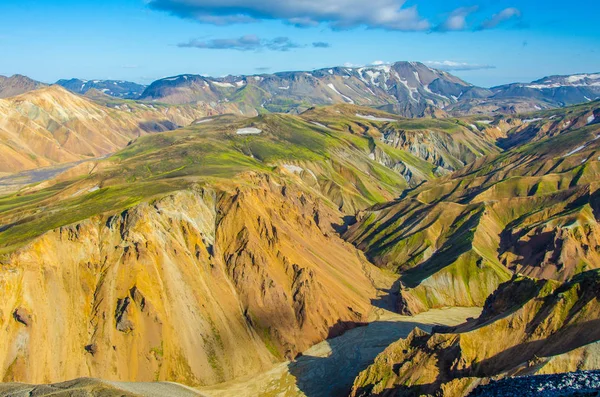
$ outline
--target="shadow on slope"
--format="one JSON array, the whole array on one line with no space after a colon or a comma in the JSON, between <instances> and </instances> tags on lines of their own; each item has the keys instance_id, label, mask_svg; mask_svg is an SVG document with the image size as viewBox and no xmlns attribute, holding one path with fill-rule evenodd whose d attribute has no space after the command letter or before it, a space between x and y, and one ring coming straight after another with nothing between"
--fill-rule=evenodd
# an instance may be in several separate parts
<instances>
[{"instance_id":1,"label":"shadow on slope","mask_svg":"<svg viewBox=\"0 0 600 397\"><path fill-rule=\"evenodd\" d=\"M335 325L332 329L341 327L346 328L357 327L336 338L331 339L317 345L305 352L288 365L288 370L296 379L296 385L301 392L308 397L329 397L346 396L350 394L354 380L358 374L372 364L374 359L391 344L399 339L406 338L415 328L419 328L427 332L431 332L432 328L439 325L434 321L396 321L389 319L392 321L375 321L366 325L356 323ZM384 296L379 302L386 309L389 305Z\"/></svg>"},{"instance_id":2,"label":"shadow on slope","mask_svg":"<svg viewBox=\"0 0 600 397\"><path fill-rule=\"evenodd\" d=\"M338 337L316 346L309 350L288 365L289 372L296 378L296 386L308 397L333 397L349 395L356 376L370 365L378 354L398 339L407 337L412 330L417 327L430 331L431 325L412 322L376 321L368 325L355 328Z\"/></svg>"}]
</instances>

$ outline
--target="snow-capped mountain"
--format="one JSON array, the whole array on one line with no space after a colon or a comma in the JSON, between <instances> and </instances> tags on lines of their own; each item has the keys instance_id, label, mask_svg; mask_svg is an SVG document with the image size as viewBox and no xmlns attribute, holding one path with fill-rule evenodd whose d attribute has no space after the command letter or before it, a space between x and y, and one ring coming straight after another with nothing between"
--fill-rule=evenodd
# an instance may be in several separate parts
<instances>
[{"instance_id":1,"label":"snow-capped mountain","mask_svg":"<svg viewBox=\"0 0 600 397\"><path fill-rule=\"evenodd\" d=\"M400 62L390 65L379 65L364 67L335 67L306 72L301 71L247 76L229 76L222 78L212 78L196 75L183 75L161 79L151 84L141 96L142 100L172 103L217 102L236 102L243 112L255 112L261 108L271 111L301 111L311 106L344 103L378 107L407 116L418 116L430 113L456 102L462 97L477 97L489 95L487 90L475 87L448 73L430 68L421 63L411 62Z\"/></svg>"},{"instance_id":2,"label":"snow-capped mountain","mask_svg":"<svg viewBox=\"0 0 600 397\"><path fill-rule=\"evenodd\" d=\"M600 73L592 74L579 74L563 76L551 76L529 83L516 83L492 88L494 98L525 97L536 99L544 100L558 106L565 106L588 101L592 101L600 98Z\"/></svg>"},{"instance_id":3,"label":"snow-capped mountain","mask_svg":"<svg viewBox=\"0 0 600 397\"><path fill-rule=\"evenodd\" d=\"M146 86L131 82L119 80L91 80L71 79L67 80L63 79L55 83L73 92L80 94L85 94L91 89L95 89L107 95L124 99L137 99L143 92Z\"/></svg>"}]
</instances>

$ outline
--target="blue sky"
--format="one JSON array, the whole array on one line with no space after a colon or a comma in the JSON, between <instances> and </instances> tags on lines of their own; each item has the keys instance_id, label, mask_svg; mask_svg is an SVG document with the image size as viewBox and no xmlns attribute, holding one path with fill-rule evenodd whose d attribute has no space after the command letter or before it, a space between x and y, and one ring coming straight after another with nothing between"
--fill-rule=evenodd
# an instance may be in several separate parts
<instances>
[{"instance_id":1,"label":"blue sky","mask_svg":"<svg viewBox=\"0 0 600 397\"><path fill-rule=\"evenodd\" d=\"M549 75L600 71L600 31L597 27L600 3L588 0L554 1L524 0L366 0L109 0L99 1L1 0L0 12L0 75L20 73L45 82L54 82L60 78L121 79L147 83L162 77L186 73L195 73L215 76L312 69L341 65L365 65L377 61L392 62L402 60L422 61L446 68L463 79L478 85L489 86L518 81L529 81Z\"/></svg>"}]
</instances>

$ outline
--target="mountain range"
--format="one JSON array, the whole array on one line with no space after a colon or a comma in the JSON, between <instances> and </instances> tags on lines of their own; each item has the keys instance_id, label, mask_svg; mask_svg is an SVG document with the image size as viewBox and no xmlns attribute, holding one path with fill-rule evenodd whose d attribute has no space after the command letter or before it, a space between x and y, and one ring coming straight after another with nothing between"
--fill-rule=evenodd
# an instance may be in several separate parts
<instances>
[{"instance_id":1,"label":"mountain range","mask_svg":"<svg viewBox=\"0 0 600 397\"><path fill-rule=\"evenodd\" d=\"M312 72L292 72L250 76L232 76L216 79L193 75L183 75L159 80L153 83L145 90L140 99L150 101L163 101L169 103L209 102L226 100L240 104L244 112L261 111L301 111L313 105L325 105L335 103L353 103L377 108L408 117L438 116L444 111L465 114L476 113L517 113L570 105L597 99L600 95L600 74L593 74L549 77L529 84L513 84L486 89L474 86L446 72L432 69L421 63L413 62L398 62L393 64L355 68L341 67L317 70Z\"/></svg>"},{"instance_id":2,"label":"mountain range","mask_svg":"<svg viewBox=\"0 0 600 397\"><path fill-rule=\"evenodd\" d=\"M99 91L112 97L170 104L194 104L202 102L213 106L224 103L235 105L241 114L254 115L266 112L286 112L299 113L312 106L346 103L373 107L407 117L442 117L446 114L461 115L476 114L521 113L550 108L566 106L597 99L600 95L600 74L579 74L568 76L551 76L528 84L520 83L509 84L488 89L474 86L446 72L434 69L417 62L398 62L393 64L358 67L337 67L321 69L309 72L304 71L217 78L187 74L160 79L147 86L125 81L105 80L82 80L78 79L60 80L55 83L79 94L85 94L90 90ZM20 94L44 85L32 80L25 82L23 75L0 79L0 98Z\"/></svg>"}]
</instances>

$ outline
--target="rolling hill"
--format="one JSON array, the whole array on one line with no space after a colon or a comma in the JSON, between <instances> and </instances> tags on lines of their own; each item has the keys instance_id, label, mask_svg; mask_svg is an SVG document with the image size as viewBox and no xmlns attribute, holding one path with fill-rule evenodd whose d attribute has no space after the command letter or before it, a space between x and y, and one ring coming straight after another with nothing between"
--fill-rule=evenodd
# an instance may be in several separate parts
<instances>
[{"instance_id":1,"label":"rolling hill","mask_svg":"<svg viewBox=\"0 0 600 397\"><path fill-rule=\"evenodd\" d=\"M181 126L190 124L197 119L219 112L208 107L148 105L110 100L103 106L82 97L73 94L58 86L51 86L6 99L0 99L0 154L3 160L0 164L0 173L10 173L42 167L94 158L112 153L125 146L134 138L147 133L171 130Z\"/></svg>"}]
</instances>

